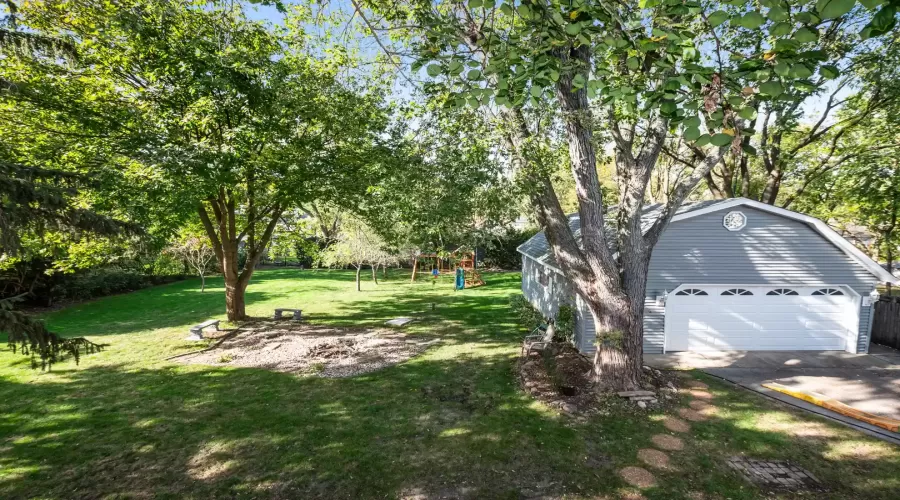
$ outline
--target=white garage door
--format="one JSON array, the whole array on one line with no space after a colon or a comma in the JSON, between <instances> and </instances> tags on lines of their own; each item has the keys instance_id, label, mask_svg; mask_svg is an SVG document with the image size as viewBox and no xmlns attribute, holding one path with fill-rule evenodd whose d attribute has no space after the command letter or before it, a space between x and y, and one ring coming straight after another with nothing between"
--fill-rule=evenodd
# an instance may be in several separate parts
<instances>
[{"instance_id":1,"label":"white garage door","mask_svg":"<svg viewBox=\"0 0 900 500\"><path fill-rule=\"evenodd\" d=\"M666 351L771 350L855 350L858 326L858 297L845 286L813 287L781 286L739 286L684 285L669 293L666 302L665 328L666 334Z\"/></svg>"}]
</instances>

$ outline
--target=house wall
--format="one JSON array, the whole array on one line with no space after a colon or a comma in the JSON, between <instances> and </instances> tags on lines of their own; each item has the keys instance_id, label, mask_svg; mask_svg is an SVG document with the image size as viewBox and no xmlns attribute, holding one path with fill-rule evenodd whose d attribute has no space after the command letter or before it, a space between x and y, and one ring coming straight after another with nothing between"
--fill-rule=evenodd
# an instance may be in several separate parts
<instances>
[{"instance_id":1,"label":"house wall","mask_svg":"<svg viewBox=\"0 0 900 500\"><path fill-rule=\"evenodd\" d=\"M687 283L704 284L739 284L756 285L779 284L810 285L847 285L864 297L873 290L878 280L859 263L838 248L814 229L802 222L747 207L738 207L701 215L672 223L663 234L653 252L649 269L644 318L644 353L662 353L664 345L665 306L656 304L656 297ZM871 328L872 306L861 306L860 313L858 352L867 352ZM732 210L742 211L747 217L747 225L741 231L728 231L722 224L723 215ZM593 321L583 326L585 338L593 339ZM583 352L593 352L594 346L590 343L581 342ZM580 315L591 314L584 308Z\"/></svg>"},{"instance_id":2,"label":"house wall","mask_svg":"<svg viewBox=\"0 0 900 500\"><path fill-rule=\"evenodd\" d=\"M546 317L555 317L561 304L574 304L574 294L570 283L560 274L548 267L526 256L522 256L522 291L527 300ZM541 283L540 276L542 272L546 274L546 285Z\"/></svg>"}]
</instances>

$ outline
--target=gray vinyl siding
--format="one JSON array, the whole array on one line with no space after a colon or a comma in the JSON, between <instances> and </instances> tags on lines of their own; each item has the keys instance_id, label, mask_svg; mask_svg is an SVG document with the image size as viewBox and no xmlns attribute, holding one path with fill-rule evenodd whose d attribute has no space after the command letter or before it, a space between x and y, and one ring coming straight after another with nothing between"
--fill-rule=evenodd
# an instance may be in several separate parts
<instances>
[{"instance_id":1,"label":"gray vinyl siding","mask_svg":"<svg viewBox=\"0 0 900 500\"><path fill-rule=\"evenodd\" d=\"M644 352L650 354L663 352L665 337L665 305L657 305L656 298L684 284L805 285L846 285L864 297L875 288L879 279L811 227L803 222L744 206L716 211L671 223L654 249L649 268L644 315ZM560 275L549 268L555 287L543 287L538 283L535 268L543 265L523 255L523 292L533 305L549 316L554 315L560 303L554 292L558 289L567 303L574 297L571 285ZM584 302L579 298L576 303L576 345L584 353L594 352L595 329L591 314ZM872 307L860 307L858 352L867 353L871 327ZM741 231L729 231L723 227L722 218L730 210L742 211L747 217L747 225Z\"/></svg>"},{"instance_id":2,"label":"gray vinyl siding","mask_svg":"<svg viewBox=\"0 0 900 500\"><path fill-rule=\"evenodd\" d=\"M522 291L527 300L546 317L555 317L561 304L572 303L574 298L571 285L564 277L548 267L526 256L523 256L522 267ZM540 273L542 269L549 276L545 287L540 281Z\"/></svg>"},{"instance_id":3,"label":"gray vinyl siding","mask_svg":"<svg viewBox=\"0 0 900 500\"><path fill-rule=\"evenodd\" d=\"M672 223L663 234L653 252L649 270L645 305L644 346L645 353L661 353L664 346L664 307L657 307L654 298L683 284L738 284L755 285L778 284L813 285L847 285L864 297L871 292L878 280L861 265L805 223L743 206L735 209L747 215L747 225L741 231L728 231L721 222L726 210L717 211ZM858 352L867 352L870 328L871 307L861 307Z\"/></svg>"}]
</instances>

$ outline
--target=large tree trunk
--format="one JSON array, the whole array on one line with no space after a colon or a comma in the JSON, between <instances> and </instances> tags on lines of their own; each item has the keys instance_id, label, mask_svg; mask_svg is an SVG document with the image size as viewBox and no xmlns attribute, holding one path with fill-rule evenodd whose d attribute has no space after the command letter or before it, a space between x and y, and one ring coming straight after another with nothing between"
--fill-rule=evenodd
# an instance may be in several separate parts
<instances>
[{"instance_id":1,"label":"large tree trunk","mask_svg":"<svg viewBox=\"0 0 900 500\"><path fill-rule=\"evenodd\" d=\"M249 281L240 279L230 283L226 280L226 308L228 320L233 322L246 319L245 294L246 288Z\"/></svg>"},{"instance_id":2,"label":"large tree trunk","mask_svg":"<svg viewBox=\"0 0 900 500\"><path fill-rule=\"evenodd\" d=\"M229 321L238 321L246 319L245 302L245 291L264 250L268 244L284 209L278 203L261 213L257 213L250 202L247 212L249 219L243 229L239 231L237 225L237 204L233 193L222 187L216 197L211 197L205 201L212 208L215 224L203 202L198 205L198 213L223 273L226 290L226 313ZM239 244L247 237L246 249L247 257L243 269L239 268ZM265 222L263 233L257 238L255 225Z\"/></svg>"},{"instance_id":3,"label":"large tree trunk","mask_svg":"<svg viewBox=\"0 0 900 500\"><path fill-rule=\"evenodd\" d=\"M355 279L356 289L358 292L361 291L360 278L360 277L362 266L357 266L356 269Z\"/></svg>"},{"instance_id":4,"label":"large tree trunk","mask_svg":"<svg viewBox=\"0 0 900 500\"><path fill-rule=\"evenodd\" d=\"M378 285L377 272L377 265L373 264L374 265L370 265L371 269L372 277L373 281L376 286Z\"/></svg>"},{"instance_id":5,"label":"large tree trunk","mask_svg":"<svg viewBox=\"0 0 900 500\"><path fill-rule=\"evenodd\" d=\"M200 276L201 280L201 293L205 291L205 277L202 273Z\"/></svg>"}]
</instances>

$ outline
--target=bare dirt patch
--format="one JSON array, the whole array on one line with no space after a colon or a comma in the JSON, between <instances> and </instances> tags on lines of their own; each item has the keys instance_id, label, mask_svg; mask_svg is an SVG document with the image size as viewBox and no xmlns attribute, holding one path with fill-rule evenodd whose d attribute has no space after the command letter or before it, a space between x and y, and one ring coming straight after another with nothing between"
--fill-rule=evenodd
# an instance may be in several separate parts
<instances>
[{"instance_id":1,"label":"bare dirt patch","mask_svg":"<svg viewBox=\"0 0 900 500\"><path fill-rule=\"evenodd\" d=\"M373 371L405 361L421 353L431 345L440 341L407 336L394 330L382 328L364 329L341 328L306 324L289 321L260 320L243 326L240 330L230 335L210 350L180 357L178 361L188 364L198 364L263 368L281 372L311 374L329 378L347 377Z\"/></svg>"},{"instance_id":2,"label":"bare dirt patch","mask_svg":"<svg viewBox=\"0 0 900 500\"><path fill-rule=\"evenodd\" d=\"M602 407L594 382L590 379L591 361L567 344L555 344L542 351L531 350L527 356L521 358L518 368L520 382L523 388L537 399L569 415L578 416L592 414Z\"/></svg>"},{"instance_id":3,"label":"bare dirt patch","mask_svg":"<svg viewBox=\"0 0 900 500\"><path fill-rule=\"evenodd\" d=\"M526 355L521 357L518 366L518 378L523 389L537 399L569 415L579 417L595 414L606 414L614 408L627 409L632 412L641 412L672 409L677 403L677 390L678 375L669 371L662 371L646 367L642 370L641 387L656 394L647 401L631 401L621 398L614 392L605 392L596 384L591 374L593 366L592 360L579 352L571 345L564 343L552 343L542 350L529 349Z\"/></svg>"}]
</instances>

